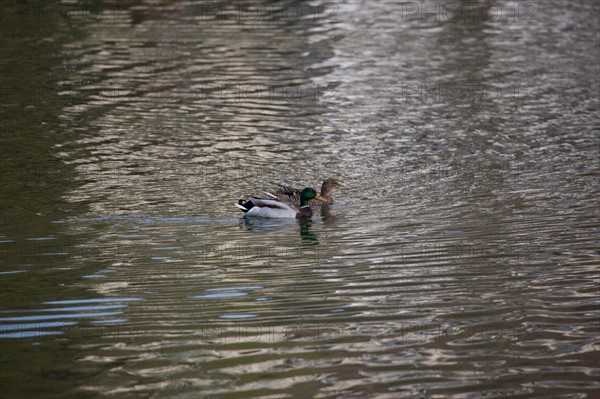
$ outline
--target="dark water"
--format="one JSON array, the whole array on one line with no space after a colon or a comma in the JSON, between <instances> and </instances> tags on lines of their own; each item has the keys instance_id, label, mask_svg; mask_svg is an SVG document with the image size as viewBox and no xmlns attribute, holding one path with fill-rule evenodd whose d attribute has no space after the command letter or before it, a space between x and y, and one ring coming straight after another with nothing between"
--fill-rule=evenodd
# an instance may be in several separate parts
<instances>
[{"instance_id":1,"label":"dark water","mask_svg":"<svg viewBox=\"0 0 600 399\"><path fill-rule=\"evenodd\" d=\"M499 397L590 398L599 396L599 193L599 4L593 1L367 2L202 2L149 1L2 4L1 56L0 398L494 398ZM259 193L279 181L317 187L330 176L343 182L333 206L308 222L243 219L233 203L247 193Z\"/></svg>"}]
</instances>

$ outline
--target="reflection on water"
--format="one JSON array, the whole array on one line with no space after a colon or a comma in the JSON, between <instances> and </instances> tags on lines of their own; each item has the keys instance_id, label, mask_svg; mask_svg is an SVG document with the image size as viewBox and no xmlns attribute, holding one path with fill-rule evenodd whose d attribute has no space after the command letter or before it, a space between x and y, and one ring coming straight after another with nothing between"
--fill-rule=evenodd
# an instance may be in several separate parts
<instances>
[{"instance_id":1,"label":"reflection on water","mask_svg":"<svg viewBox=\"0 0 600 399\"><path fill-rule=\"evenodd\" d=\"M594 2L425 2L263 3L156 1L135 1L115 4L62 3L33 10L16 1L5 6L0 41L2 80L0 240L0 396L15 398L126 397L130 398L339 397L594 397L598 390L598 184L598 4ZM332 205L317 208L311 221L244 218L233 205L242 195L276 189L276 183L317 187L331 177L344 181Z\"/></svg>"}]
</instances>

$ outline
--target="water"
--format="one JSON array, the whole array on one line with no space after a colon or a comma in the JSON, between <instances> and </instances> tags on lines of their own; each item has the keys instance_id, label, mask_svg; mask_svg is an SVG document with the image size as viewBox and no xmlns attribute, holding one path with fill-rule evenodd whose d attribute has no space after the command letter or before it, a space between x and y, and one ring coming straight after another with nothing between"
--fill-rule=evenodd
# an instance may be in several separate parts
<instances>
[{"instance_id":1,"label":"water","mask_svg":"<svg viewBox=\"0 0 600 399\"><path fill-rule=\"evenodd\" d=\"M194 2L55 3L36 7L8 1L2 12L2 61L0 293L1 396L13 398L203 398L289 397L293 398L590 397L598 396L598 261L598 175L599 5L595 1L489 2L198 3ZM344 186L334 193L335 203L308 222L244 219L233 203L247 194L273 188L273 182L318 186L327 177L337 177Z\"/></svg>"}]
</instances>

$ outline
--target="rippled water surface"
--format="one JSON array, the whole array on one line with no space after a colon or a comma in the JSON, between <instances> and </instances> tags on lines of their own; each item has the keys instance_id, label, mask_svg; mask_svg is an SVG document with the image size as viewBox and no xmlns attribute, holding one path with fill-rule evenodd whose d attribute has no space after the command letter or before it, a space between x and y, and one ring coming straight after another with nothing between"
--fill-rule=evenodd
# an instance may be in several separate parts
<instances>
[{"instance_id":1,"label":"rippled water surface","mask_svg":"<svg viewBox=\"0 0 600 399\"><path fill-rule=\"evenodd\" d=\"M122 2L58 2L40 6L9 0L2 11L1 62L0 375L0 398L499 398L599 397L599 198L599 4L593 1L365 2L214 2L133 0ZM258 194L280 182L317 188L329 176L341 181L332 206L316 211L312 221L245 219L233 203L247 194Z\"/></svg>"}]
</instances>

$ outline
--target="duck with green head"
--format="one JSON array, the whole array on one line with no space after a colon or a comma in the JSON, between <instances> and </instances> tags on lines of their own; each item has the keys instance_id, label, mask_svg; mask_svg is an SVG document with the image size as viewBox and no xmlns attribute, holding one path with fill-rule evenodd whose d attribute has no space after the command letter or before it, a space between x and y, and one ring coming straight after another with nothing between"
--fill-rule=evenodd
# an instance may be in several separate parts
<instances>
[{"instance_id":1,"label":"duck with green head","mask_svg":"<svg viewBox=\"0 0 600 399\"><path fill-rule=\"evenodd\" d=\"M312 188L308 187L301 191L299 198L299 206L294 205L277 199L270 199L248 196L248 200L240 200L235 205L240 209L248 216L253 216L269 218L310 218L313 214L308 202L313 199L322 202L328 201L320 195Z\"/></svg>"}]
</instances>

